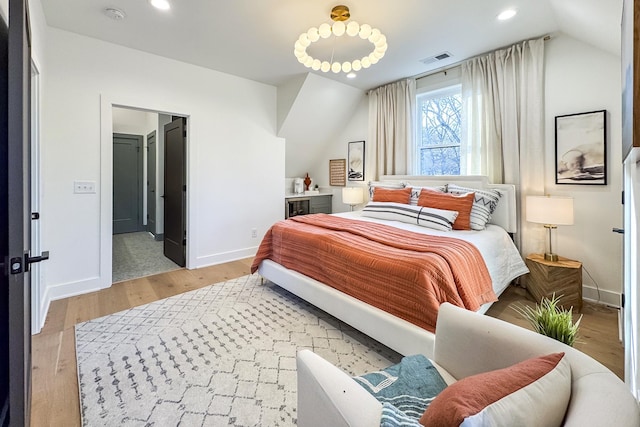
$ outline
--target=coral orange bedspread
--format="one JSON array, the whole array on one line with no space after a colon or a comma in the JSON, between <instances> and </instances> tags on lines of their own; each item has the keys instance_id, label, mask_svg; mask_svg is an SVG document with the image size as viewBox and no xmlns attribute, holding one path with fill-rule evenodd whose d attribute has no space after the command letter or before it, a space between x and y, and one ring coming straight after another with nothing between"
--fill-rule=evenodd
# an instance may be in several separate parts
<instances>
[{"instance_id":1,"label":"coral orange bedspread","mask_svg":"<svg viewBox=\"0 0 640 427\"><path fill-rule=\"evenodd\" d=\"M262 260L269 259L289 269L297 271L367 303L433 332L435 328L438 306L445 301L475 311L484 303L496 301L489 273L480 253L472 244L459 239L414 233L388 226L322 214L294 217L274 224L264 237L251 268L253 274Z\"/></svg>"}]
</instances>

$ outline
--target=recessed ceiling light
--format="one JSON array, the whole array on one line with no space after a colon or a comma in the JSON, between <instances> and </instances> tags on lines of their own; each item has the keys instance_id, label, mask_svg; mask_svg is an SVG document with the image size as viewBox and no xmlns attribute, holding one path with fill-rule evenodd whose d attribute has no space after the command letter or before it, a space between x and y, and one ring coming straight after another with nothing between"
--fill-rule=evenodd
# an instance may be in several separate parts
<instances>
[{"instance_id":1,"label":"recessed ceiling light","mask_svg":"<svg viewBox=\"0 0 640 427\"><path fill-rule=\"evenodd\" d=\"M171 6L168 0L149 0L151 5L158 9L163 10L169 10Z\"/></svg>"},{"instance_id":2,"label":"recessed ceiling light","mask_svg":"<svg viewBox=\"0 0 640 427\"><path fill-rule=\"evenodd\" d=\"M346 77L352 79L356 77L356 73L352 72L351 72L347 74Z\"/></svg>"},{"instance_id":3,"label":"recessed ceiling light","mask_svg":"<svg viewBox=\"0 0 640 427\"><path fill-rule=\"evenodd\" d=\"M517 11L514 9L509 9L500 13L497 17L498 20L507 20L512 18L516 15Z\"/></svg>"},{"instance_id":4,"label":"recessed ceiling light","mask_svg":"<svg viewBox=\"0 0 640 427\"><path fill-rule=\"evenodd\" d=\"M125 19L126 15L122 10L115 8L105 8L103 12L107 16L112 19L116 21L120 21Z\"/></svg>"}]
</instances>

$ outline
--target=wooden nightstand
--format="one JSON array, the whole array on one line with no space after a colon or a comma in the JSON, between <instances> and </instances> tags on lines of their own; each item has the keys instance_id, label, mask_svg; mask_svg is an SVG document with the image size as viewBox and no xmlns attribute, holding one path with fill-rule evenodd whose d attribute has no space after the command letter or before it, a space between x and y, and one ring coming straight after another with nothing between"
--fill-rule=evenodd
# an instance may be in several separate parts
<instances>
[{"instance_id":1,"label":"wooden nightstand","mask_svg":"<svg viewBox=\"0 0 640 427\"><path fill-rule=\"evenodd\" d=\"M546 261L543 254L532 254L526 257L526 264L530 271L526 281L527 291L539 302L544 297L551 298L555 292L556 296L562 296L559 303L566 308L573 306L576 311L580 312L582 308L582 266L581 262L560 257L558 261Z\"/></svg>"}]
</instances>

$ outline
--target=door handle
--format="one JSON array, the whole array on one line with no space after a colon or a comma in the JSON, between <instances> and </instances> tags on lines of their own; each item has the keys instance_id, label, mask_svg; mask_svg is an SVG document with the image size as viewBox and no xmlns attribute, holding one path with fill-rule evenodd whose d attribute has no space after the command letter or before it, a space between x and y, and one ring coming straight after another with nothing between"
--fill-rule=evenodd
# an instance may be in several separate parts
<instances>
[{"instance_id":1,"label":"door handle","mask_svg":"<svg viewBox=\"0 0 640 427\"><path fill-rule=\"evenodd\" d=\"M614 228L613 227L612 232L620 234L624 234L624 229L618 228Z\"/></svg>"},{"instance_id":2,"label":"door handle","mask_svg":"<svg viewBox=\"0 0 640 427\"><path fill-rule=\"evenodd\" d=\"M49 251L43 251L41 255L40 256L30 257L28 253L25 254L25 272L29 271L29 265L33 263L36 263L50 259L49 258Z\"/></svg>"}]
</instances>

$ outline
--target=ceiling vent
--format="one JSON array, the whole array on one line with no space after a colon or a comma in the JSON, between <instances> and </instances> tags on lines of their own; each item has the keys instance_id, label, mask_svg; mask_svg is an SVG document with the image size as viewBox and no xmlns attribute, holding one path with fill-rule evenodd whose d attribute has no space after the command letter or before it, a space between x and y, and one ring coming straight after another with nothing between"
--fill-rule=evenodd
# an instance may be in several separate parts
<instances>
[{"instance_id":1,"label":"ceiling vent","mask_svg":"<svg viewBox=\"0 0 640 427\"><path fill-rule=\"evenodd\" d=\"M442 52L442 53L426 58L420 61L421 62L426 65L427 65L440 61L447 59L453 56L451 53L447 52Z\"/></svg>"},{"instance_id":2,"label":"ceiling vent","mask_svg":"<svg viewBox=\"0 0 640 427\"><path fill-rule=\"evenodd\" d=\"M109 8L105 8L103 11L106 16L116 21L121 21L125 19L126 15L122 10L115 8L111 8L110 6Z\"/></svg>"}]
</instances>

